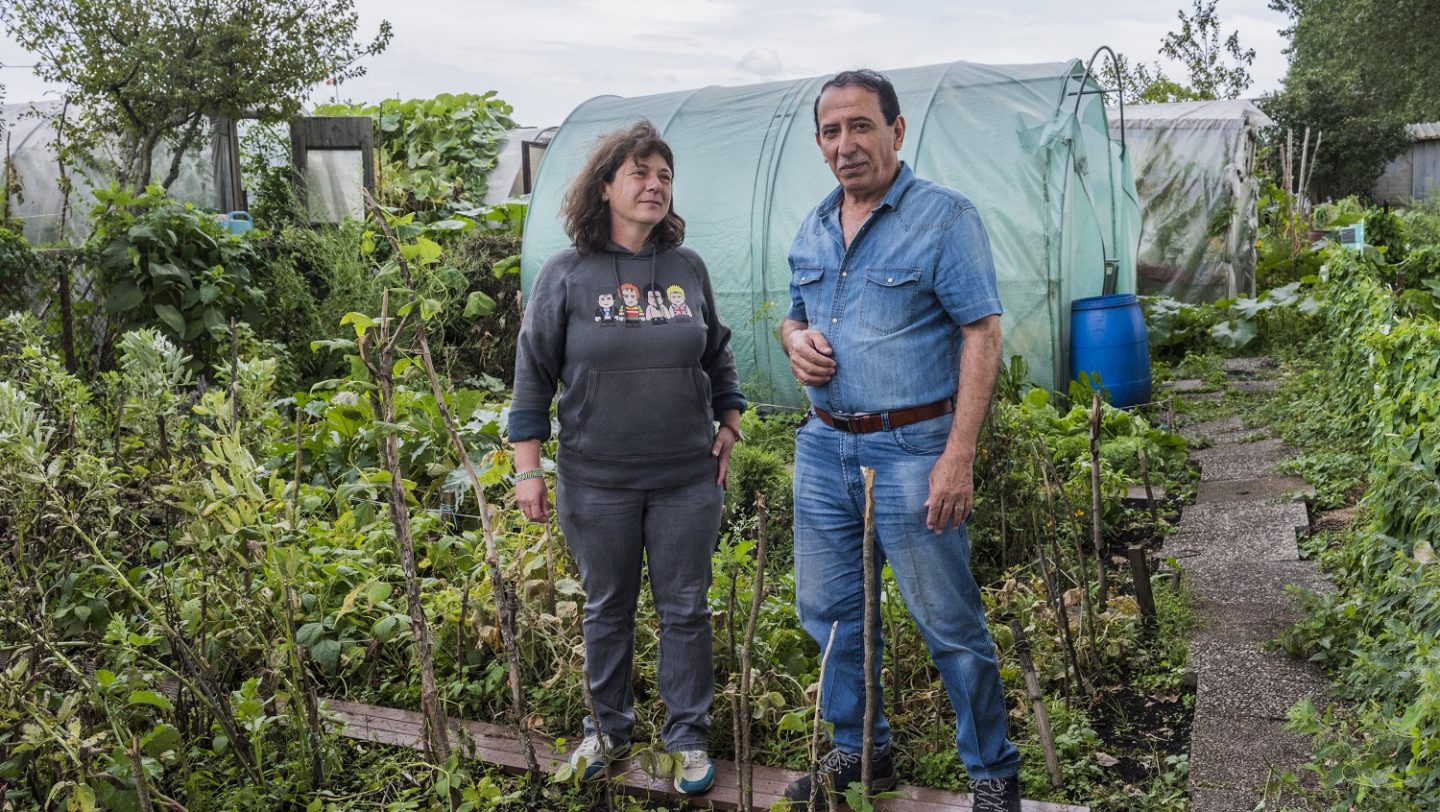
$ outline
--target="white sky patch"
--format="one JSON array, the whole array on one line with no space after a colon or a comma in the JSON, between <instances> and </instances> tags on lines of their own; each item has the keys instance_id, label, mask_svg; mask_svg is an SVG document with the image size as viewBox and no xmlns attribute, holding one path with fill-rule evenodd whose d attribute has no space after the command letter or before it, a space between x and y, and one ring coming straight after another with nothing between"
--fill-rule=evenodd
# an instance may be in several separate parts
<instances>
[{"instance_id":1,"label":"white sky patch","mask_svg":"<svg viewBox=\"0 0 1440 812\"><path fill-rule=\"evenodd\" d=\"M737 67L743 72L752 74L764 78L774 78L781 74L783 67L782 62L778 54L769 48L759 47L751 50L741 58Z\"/></svg>"},{"instance_id":2,"label":"white sky patch","mask_svg":"<svg viewBox=\"0 0 1440 812\"><path fill-rule=\"evenodd\" d=\"M360 39L371 38L382 19L390 19L396 35L386 52L365 62L369 74L336 88L317 88L314 101L431 97L441 92L496 92L513 105L518 123L541 126L559 124L577 105L597 95L635 96L701 87L799 79L862 66L883 70L961 60L1001 64L1052 62L1087 58L1104 43L1137 62L1156 62L1162 36L1178 26L1177 9L1191 10L1189 0L1095 0L1015 0L1000 6L963 0L671 0L654 4L624 0L530 0L487 4L470 0L414 0L400 7L387 0L355 0L361 23ZM1289 21L1262 0L1219 0L1223 34L1239 29L1241 45L1257 50L1248 96L1278 90L1288 62L1279 32ZM9 103L41 99L49 89L26 69L6 67L0 70ZM7 38L0 39L0 65L28 65L35 60ZM1170 77L1184 81L1184 69L1161 61Z\"/></svg>"}]
</instances>

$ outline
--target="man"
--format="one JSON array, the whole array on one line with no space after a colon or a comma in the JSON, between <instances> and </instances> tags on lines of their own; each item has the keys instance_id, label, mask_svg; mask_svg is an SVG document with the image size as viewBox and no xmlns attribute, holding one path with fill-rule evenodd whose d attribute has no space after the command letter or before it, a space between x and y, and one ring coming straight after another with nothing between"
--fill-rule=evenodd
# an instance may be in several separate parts
<instances>
[{"instance_id":1,"label":"man","mask_svg":"<svg viewBox=\"0 0 1440 812\"><path fill-rule=\"evenodd\" d=\"M988 239L974 206L956 191L917 178L898 156L906 131L895 90L884 76L865 70L844 72L825 83L815 103L816 141L840 186L806 217L790 251L792 306L780 330L793 374L806 387L814 412L798 431L794 483L796 589L800 620L822 648L837 624L823 685L823 718L833 724L833 748L817 773L790 784L785 797L806 802L814 777L837 792L860 780L865 696L863 665L863 467L873 468L877 558L887 561L928 645L956 713L958 751L974 786L976 812L1019 812L1018 749L1007 739L1007 710L992 639L985 624L981 595L969 568L969 543L965 525L973 500L973 463L978 433L989 406L1001 356L1000 307ZM872 792L886 791L897 783L888 723L880 711L873 730ZM874 687L879 705L880 629L877 618ZM815 792L820 809L829 807L823 786Z\"/></svg>"}]
</instances>

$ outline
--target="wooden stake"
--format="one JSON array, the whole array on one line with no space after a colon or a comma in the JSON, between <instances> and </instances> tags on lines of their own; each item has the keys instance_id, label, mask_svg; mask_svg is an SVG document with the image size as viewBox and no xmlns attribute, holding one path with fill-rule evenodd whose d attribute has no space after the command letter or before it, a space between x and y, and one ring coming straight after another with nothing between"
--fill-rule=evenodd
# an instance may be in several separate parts
<instances>
[{"instance_id":1,"label":"wooden stake","mask_svg":"<svg viewBox=\"0 0 1440 812\"><path fill-rule=\"evenodd\" d=\"M1160 523L1157 506L1152 487L1148 466L1148 459L1144 448L1139 448L1138 453L1138 458L1142 479L1146 494L1149 511L1153 524L1158 528Z\"/></svg>"},{"instance_id":2,"label":"wooden stake","mask_svg":"<svg viewBox=\"0 0 1440 812\"><path fill-rule=\"evenodd\" d=\"M752 652L765 590L765 572L767 552L767 538L768 510L764 493L757 493L755 502L758 525L756 573L752 588L751 604L742 646L740 651L741 661L740 675L741 749L737 754L738 766L740 774L741 810L748 812L753 808L753 756L751 750L752 722L750 704L750 695L752 688L751 670Z\"/></svg>"},{"instance_id":3,"label":"wooden stake","mask_svg":"<svg viewBox=\"0 0 1440 812\"><path fill-rule=\"evenodd\" d=\"M1009 624L1014 638L1016 653L1021 663L1024 678L1035 717L1037 729L1044 753L1052 787L1057 788L1063 786L1063 776L1061 772L1055 745L1039 681L1034 668L1029 642L1019 621L1011 620Z\"/></svg>"},{"instance_id":4,"label":"wooden stake","mask_svg":"<svg viewBox=\"0 0 1440 812\"><path fill-rule=\"evenodd\" d=\"M1103 536L1103 510L1101 488L1101 471L1100 438L1103 409L1101 398L1097 392L1092 398L1092 412L1090 422L1090 437L1092 504L1092 537L1094 549L1098 564L1097 603L1103 612L1108 603L1108 581L1106 571L1106 554Z\"/></svg>"},{"instance_id":5,"label":"wooden stake","mask_svg":"<svg viewBox=\"0 0 1440 812\"><path fill-rule=\"evenodd\" d=\"M78 367L74 345L73 322L73 309L70 284L71 264L68 254L56 254L55 258L62 333L62 347L66 371L74 375Z\"/></svg>"},{"instance_id":6,"label":"wooden stake","mask_svg":"<svg viewBox=\"0 0 1440 812\"><path fill-rule=\"evenodd\" d=\"M1141 544L1130 545L1127 552L1136 594L1136 598L1147 626L1153 626L1157 616L1157 612L1151 587L1148 561L1145 549Z\"/></svg>"},{"instance_id":7,"label":"wooden stake","mask_svg":"<svg viewBox=\"0 0 1440 812\"><path fill-rule=\"evenodd\" d=\"M864 526L862 546L864 589L863 631L864 704L861 771L862 793L867 799L870 792L874 753L874 739L873 730L876 713L875 644L874 631L878 618L878 599L876 594L875 549L874 486L876 473L873 468L862 468L865 497Z\"/></svg>"}]
</instances>

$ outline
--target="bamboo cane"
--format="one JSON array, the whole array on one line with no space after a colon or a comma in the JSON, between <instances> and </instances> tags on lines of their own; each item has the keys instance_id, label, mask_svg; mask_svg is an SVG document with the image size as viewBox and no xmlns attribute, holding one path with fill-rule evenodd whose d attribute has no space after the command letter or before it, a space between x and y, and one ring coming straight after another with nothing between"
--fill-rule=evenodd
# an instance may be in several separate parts
<instances>
[{"instance_id":1,"label":"bamboo cane","mask_svg":"<svg viewBox=\"0 0 1440 812\"><path fill-rule=\"evenodd\" d=\"M1020 660L1028 693L1035 716L1037 729L1044 753L1053 788L1060 788L1064 782L1043 696L1031 655L1030 645L1018 620L1011 620L1009 624L1014 638L1017 656Z\"/></svg>"}]
</instances>

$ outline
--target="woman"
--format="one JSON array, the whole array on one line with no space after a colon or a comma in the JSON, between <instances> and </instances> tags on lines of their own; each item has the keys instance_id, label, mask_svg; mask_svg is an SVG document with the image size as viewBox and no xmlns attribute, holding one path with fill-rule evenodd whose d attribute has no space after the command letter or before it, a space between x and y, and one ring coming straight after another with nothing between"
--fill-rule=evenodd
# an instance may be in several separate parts
<instances>
[{"instance_id":1,"label":"woman","mask_svg":"<svg viewBox=\"0 0 1440 812\"><path fill-rule=\"evenodd\" d=\"M705 747L713 689L712 642L707 596L730 455L745 405L729 346L730 331L718 316L708 272L696 252L681 246L685 222L672 210L673 153L650 123L604 136L564 198L563 215L573 246L552 256L541 270L526 308L519 338L509 436L515 447L517 501L530 521L548 520L548 495L540 467L540 445L550 434L549 405L561 382L556 505L561 528L580 571L587 597L583 626L594 713L584 721L584 739L569 761L589 779L604 775L608 763L629 754L634 717L630 678L642 561L647 561L660 627L659 692L668 712L661 734L666 749L681 761L676 790L692 795L708 791L715 775ZM693 316L686 321L641 319L639 291L680 288ZM602 302L618 303L622 330L594 315Z\"/></svg>"}]
</instances>

